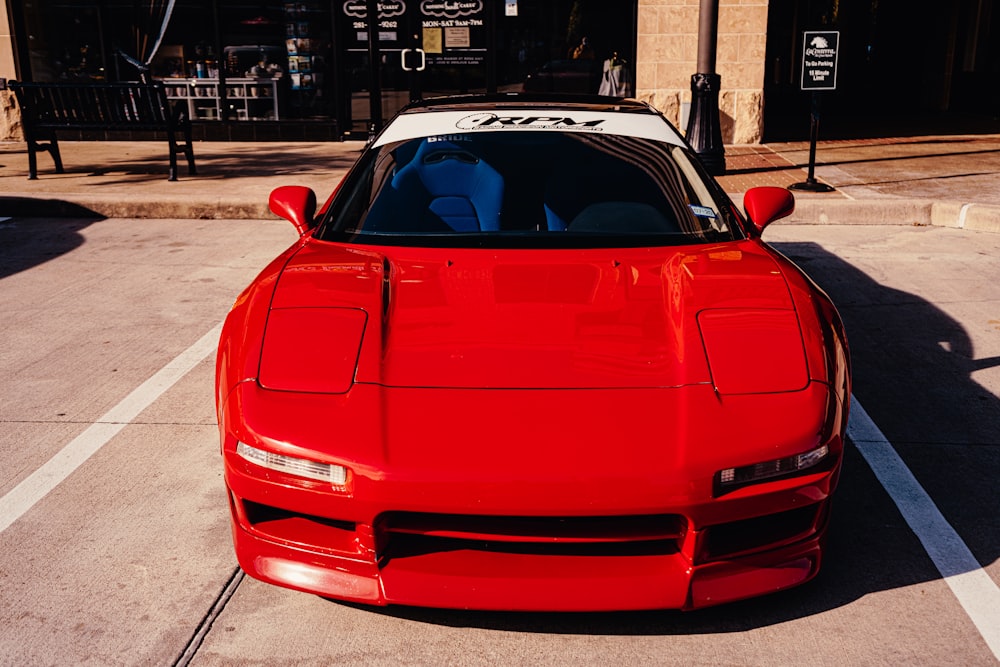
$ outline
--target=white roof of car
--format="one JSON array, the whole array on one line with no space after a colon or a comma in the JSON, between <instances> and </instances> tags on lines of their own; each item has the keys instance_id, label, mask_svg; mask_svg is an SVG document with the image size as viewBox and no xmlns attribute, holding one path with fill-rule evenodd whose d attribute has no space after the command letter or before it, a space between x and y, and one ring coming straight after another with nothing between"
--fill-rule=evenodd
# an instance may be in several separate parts
<instances>
[{"instance_id":1,"label":"white roof of car","mask_svg":"<svg viewBox=\"0 0 1000 667\"><path fill-rule=\"evenodd\" d=\"M683 146L684 142L676 130L659 115L652 113L623 112L553 107L533 108L527 107L521 108L446 110L425 111L418 113L403 113L396 117L374 141L375 146L418 138L435 137L478 132L535 132L540 131L577 132L624 136L647 139Z\"/></svg>"}]
</instances>

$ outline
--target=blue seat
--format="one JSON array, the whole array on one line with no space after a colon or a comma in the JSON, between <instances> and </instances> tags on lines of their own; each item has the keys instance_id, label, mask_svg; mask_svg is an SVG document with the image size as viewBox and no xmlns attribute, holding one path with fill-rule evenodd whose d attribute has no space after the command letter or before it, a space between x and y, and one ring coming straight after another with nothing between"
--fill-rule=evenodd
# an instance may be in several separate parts
<instances>
[{"instance_id":1,"label":"blue seat","mask_svg":"<svg viewBox=\"0 0 1000 667\"><path fill-rule=\"evenodd\" d=\"M622 159L610 157L595 151L568 156L548 179L544 191L544 210L549 231L620 233L663 233L679 232L680 228L663 193L649 173Z\"/></svg>"},{"instance_id":2,"label":"blue seat","mask_svg":"<svg viewBox=\"0 0 1000 667\"><path fill-rule=\"evenodd\" d=\"M364 226L367 231L445 232L449 230L459 232L500 231L500 211L504 194L504 181L501 175L483 160L455 143L425 139L409 162L398 171L373 205Z\"/></svg>"}]
</instances>

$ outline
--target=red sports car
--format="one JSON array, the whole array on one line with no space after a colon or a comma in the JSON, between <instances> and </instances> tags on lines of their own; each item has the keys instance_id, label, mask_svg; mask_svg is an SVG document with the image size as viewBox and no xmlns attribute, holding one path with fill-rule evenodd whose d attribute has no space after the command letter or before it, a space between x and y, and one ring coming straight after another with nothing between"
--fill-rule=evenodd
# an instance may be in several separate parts
<instances>
[{"instance_id":1,"label":"red sports car","mask_svg":"<svg viewBox=\"0 0 1000 667\"><path fill-rule=\"evenodd\" d=\"M294 224L302 235L239 296L223 330L217 364L218 414L236 554L243 569L257 579L319 595L364 603L500 610L608 610L703 607L784 589L812 579L820 566L831 501L841 464L850 390L848 351L840 318L828 298L798 268L759 239L765 225L793 211L793 196L782 188L755 188L745 194L743 215L705 172L678 132L657 111L640 102L513 95L430 100L406 108L376 137L318 214L313 191L292 185L272 192L271 209Z\"/></svg>"}]
</instances>

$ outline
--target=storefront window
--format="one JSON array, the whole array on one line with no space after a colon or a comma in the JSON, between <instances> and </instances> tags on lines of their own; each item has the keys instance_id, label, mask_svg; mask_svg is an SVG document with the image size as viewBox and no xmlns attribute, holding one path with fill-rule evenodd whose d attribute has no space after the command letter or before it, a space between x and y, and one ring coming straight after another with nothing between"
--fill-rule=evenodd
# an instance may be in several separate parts
<instances>
[{"instance_id":1,"label":"storefront window","mask_svg":"<svg viewBox=\"0 0 1000 667\"><path fill-rule=\"evenodd\" d=\"M600 0L516 0L516 15L503 17L497 41L498 86L499 90L589 94L629 94L634 80L635 3L611 3ZM614 75L622 87L614 90L602 89L605 64L617 68Z\"/></svg>"},{"instance_id":2,"label":"storefront window","mask_svg":"<svg viewBox=\"0 0 1000 667\"><path fill-rule=\"evenodd\" d=\"M153 56L149 68L149 76L166 82L168 95L175 99L175 104L186 106L192 120L218 121L222 118L224 103L219 79L220 61L215 15L211 4L199 4L191 2L176 2L167 22L160 45ZM138 78L140 71L134 70L129 78ZM151 26L151 32L163 28Z\"/></svg>"},{"instance_id":3,"label":"storefront window","mask_svg":"<svg viewBox=\"0 0 1000 667\"><path fill-rule=\"evenodd\" d=\"M44 0L33 0L23 4L24 26L31 79L35 81L99 81L107 78L107 54L103 48L101 11L93 3L51 2Z\"/></svg>"},{"instance_id":4,"label":"storefront window","mask_svg":"<svg viewBox=\"0 0 1000 667\"><path fill-rule=\"evenodd\" d=\"M210 6L189 4L176 6L152 69L152 76L164 80L172 97L188 105L192 118L198 120L269 121L328 118L333 112L333 97L327 89L331 29L329 10L317 3L251 3L220 0L214 15Z\"/></svg>"},{"instance_id":5,"label":"storefront window","mask_svg":"<svg viewBox=\"0 0 1000 667\"><path fill-rule=\"evenodd\" d=\"M331 20L328 6L317 3L236 3L220 2L220 24L228 109L230 119L278 120L326 118L333 114L333 97L328 88L328 66L331 44Z\"/></svg>"},{"instance_id":6,"label":"storefront window","mask_svg":"<svg viewBox=\"0 0 1000 667\"><path fill-rule=\"evenodd\" d=\"M264 0L97 0L14 0L20 77L36 81L133 81L148 77L165 82L173 104L186 109L205 131L204 137L330 138L348 133L366 134L410 101L424 97L493 91L533 91L600 94L606 62L616 64L616 87L607 94L629 94L634 74L636 4L588 0L377 0L309 0L305 2L271 2ZM373 22L367 12L371 3L379 9ZM370 50L369 35L377 41Z\"/></svg>"}]
</instances>

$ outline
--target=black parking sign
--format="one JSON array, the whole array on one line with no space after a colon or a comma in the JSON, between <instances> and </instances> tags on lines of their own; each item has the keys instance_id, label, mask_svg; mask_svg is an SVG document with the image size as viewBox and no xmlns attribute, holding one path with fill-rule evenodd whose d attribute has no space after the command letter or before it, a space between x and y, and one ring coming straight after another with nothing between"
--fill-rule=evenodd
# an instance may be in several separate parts
<instances>
[{"instance_id":1,"label":"black parking sign","mask_svg":"<svg viewBox=\"0 0 1000 667\"><path fill-rule=\"evenodd\" d=\"M837 62L839 39L839 31L804 31L801 86L801 90L832 90L836 89Z\"/></svg>"}]
</instances>

